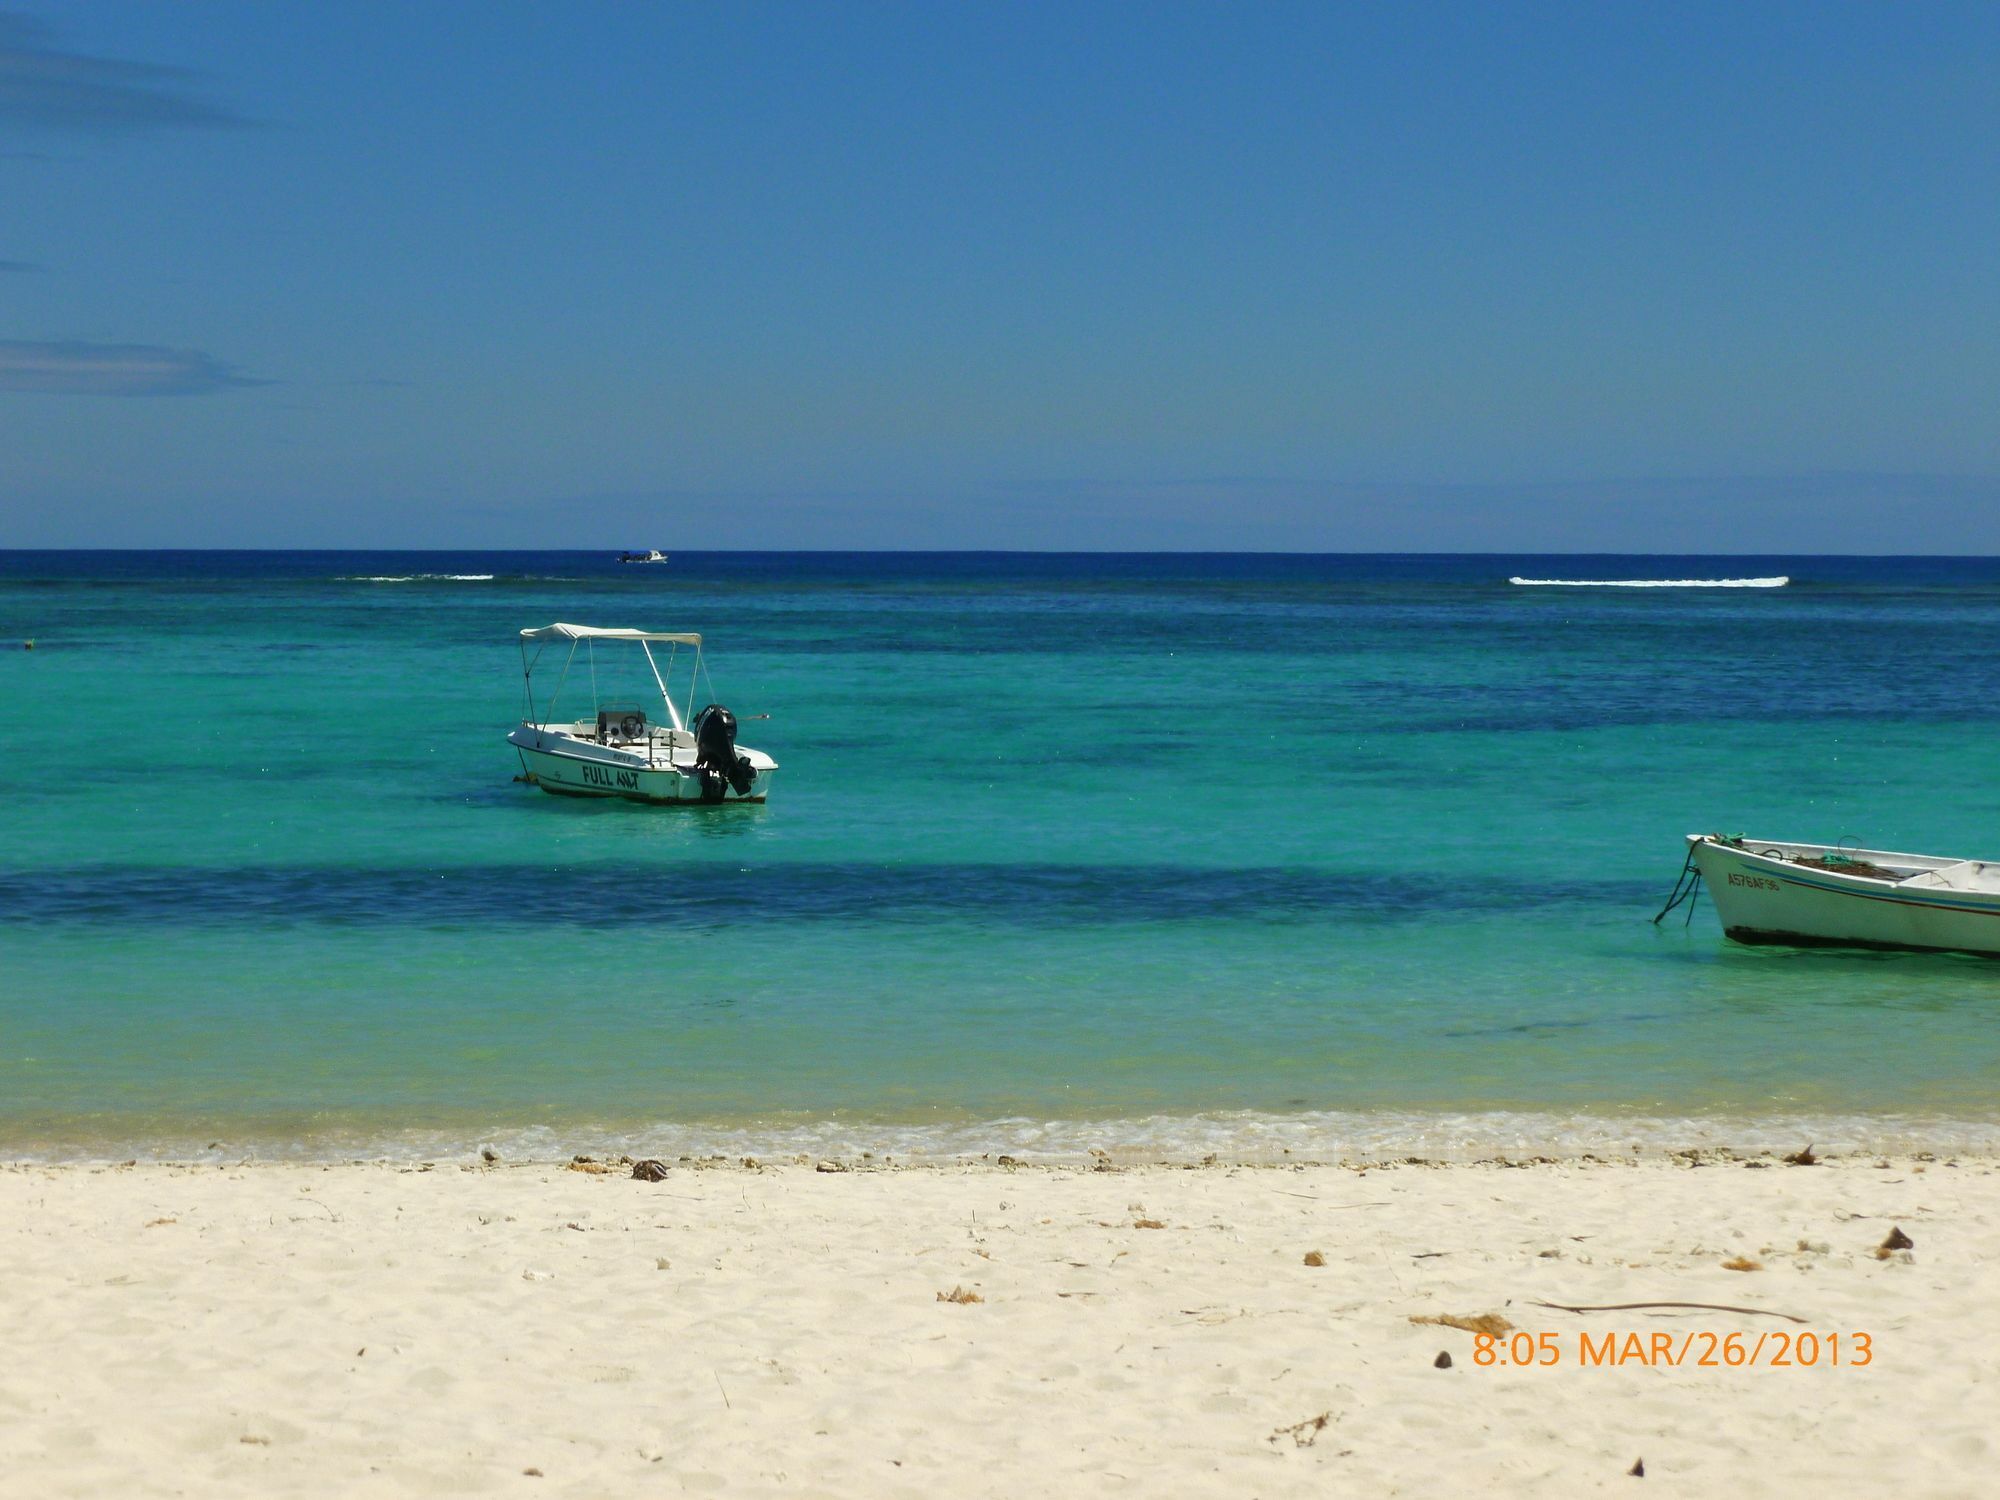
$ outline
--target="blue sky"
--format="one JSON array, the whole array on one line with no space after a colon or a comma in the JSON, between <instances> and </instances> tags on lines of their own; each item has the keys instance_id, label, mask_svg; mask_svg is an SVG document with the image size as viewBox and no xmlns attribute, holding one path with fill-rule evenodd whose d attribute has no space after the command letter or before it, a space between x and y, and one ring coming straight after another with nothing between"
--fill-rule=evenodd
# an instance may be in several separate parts
<instances>
[{"instance_id":1,"label":"blue sky","mask_svg":"<svg viewBox=\"0 0 2000 1500\"><path fill-rule=\"evenodd\" d=\"M1006 5L14 4L0 13L0 545L881 547L2000 552L2000 5Z\"/></svg>"}]
</instances>

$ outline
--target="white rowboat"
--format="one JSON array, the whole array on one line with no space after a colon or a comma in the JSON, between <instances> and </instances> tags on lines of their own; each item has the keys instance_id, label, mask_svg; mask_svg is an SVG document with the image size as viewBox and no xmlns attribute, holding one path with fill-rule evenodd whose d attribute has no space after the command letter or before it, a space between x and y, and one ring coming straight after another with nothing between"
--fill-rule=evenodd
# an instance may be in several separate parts
<instances>
[{"instance_id":1,"label":"white rowboat","mask_svg":"<svg viewBox=\"0 0 2000 1500\"><path fill-rule=\"evenodd\" d=\"M2000 862L1709 835L1688 835L1691 861L1702 877L1727 936L1742 943L1965 952L2000 957Z\"/></svg>"}]
</instances>

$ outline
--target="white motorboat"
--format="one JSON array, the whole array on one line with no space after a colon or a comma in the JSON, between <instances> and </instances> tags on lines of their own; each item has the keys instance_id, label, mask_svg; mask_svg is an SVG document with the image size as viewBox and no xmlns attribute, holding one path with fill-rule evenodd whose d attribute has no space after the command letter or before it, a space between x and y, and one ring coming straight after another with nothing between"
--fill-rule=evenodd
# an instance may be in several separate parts
<instances>
[{"instance_id":1,"label":"white motorboat","mask_svg":"<svg viewBox=\"0 0 2000 1500\"><path fill-rule=\"evenodd\" d=\"M660 564L668 561L668 554L655 550L648 550L643 552L626 551L619 554L618 561L623 564Z\"/></svg>"},{"instance_id":2,"label":"white motorboat","mask_svg":"<svg viewBox=\"0 0 2000 1500\"><path fill-rule=\"evenodd\" d=\"M2000 957L2000 863L1825 845L1767 841L1711 835L1687 835L1689 868L1698 873L1710 894L1727 937L1743 943L1965 952Z\"/></svg>"},{"instance_id":3,"label":"white motorboat","mask_svg":"<svg viewBox=\"0 0 2000 1500\"><path fill-rule=\"evenodd\" d=\"M622 798L652 803L763 803L778 765L768 754L736 743L737 721L728 709L712 702L697 712L693 709L696 684L706 680L700 635L561 624L520 631L527 716L506 738L517 749L525 781L557 795ZM602 648L626 652L626 666L640 659L660 702L656 718L639 694L598 695ZM555 709L574 672L587 681L593 716L579 719L558 718ZM535 697L535 675L546 655L556 656L561 665L554 690L541 705ZM676 707L670 688L685 653L687 712ZM664 670L653 647L667 646Z\"/></svg>"}]
</instances>

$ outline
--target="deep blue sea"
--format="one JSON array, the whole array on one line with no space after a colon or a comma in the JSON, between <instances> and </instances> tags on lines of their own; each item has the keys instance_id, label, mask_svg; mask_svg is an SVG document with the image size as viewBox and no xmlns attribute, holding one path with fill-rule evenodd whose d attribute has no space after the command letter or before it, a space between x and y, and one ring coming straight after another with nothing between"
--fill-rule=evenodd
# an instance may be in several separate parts
<instances>
[{"instance_id":1,"label":"deep blue sea","mask_svg":"<svg viewBox=\"0 0 2000 1500\"><path fill-rule=\"evenodd\" d=\"M1654 927L1692 830L2000 857L2000 559L695 553L635 568L602 553L0 553L0 1155L448 1153L468 1149L1075 1150L1100 1141L1164 1154L1727 1137L1983 1138L2000 1130L2000 964L1971 958L1742 949L1723 940L1710 910ZM520 629L556 621L702 632L713 691L782 767L767 806L681 809L561 800L522 784L505 734L522 716ZM1507 578L1790 578L1778 589L1534 589ZM649 691L602 655L599 700Z\"/></svg>"}]
</instances>

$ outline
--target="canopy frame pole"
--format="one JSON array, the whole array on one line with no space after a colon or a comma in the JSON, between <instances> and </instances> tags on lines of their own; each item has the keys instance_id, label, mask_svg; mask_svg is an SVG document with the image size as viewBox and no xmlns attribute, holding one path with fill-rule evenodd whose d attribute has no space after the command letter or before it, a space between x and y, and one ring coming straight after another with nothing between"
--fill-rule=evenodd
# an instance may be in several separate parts
<instances>
[{"instance_id":1,"label":"canopy frame pole","mask_svg":"<svg viewBox=\"0 0 2000 1500\"><path fill-rule=\"evenodd\" d=\"M547 712L553 714L555 706L566 683L567 677L572 664L576 648L576 643L572 642L570 651L564 662L564 666L555 691L549 698Z\"/></svg>"},{"instance_id":2,"label":"canopy frame pole","mask_svg":"<svg viewBox=\"0 0 2000 1500\"><path fill-rule=\"evenodd\" d=\"M698 645L691 669L689 707L689 714L693 714L693 700L699 681L707 681L709 702L713 703L717 701L712 679L707 675L702 649Z\"/></svg>"},{"instance_id":3,"label":"canopy frame pole","mask_svg":"<svg viewBox=\"0 0 2000 1500\"><path fill-rule=\"evenodd\" d=\"M680 730L683 726L668 691L651 650L649 642L641 641L640 645L650 668L669 718L671 729Z\"/></svg>"}]
</instances>

